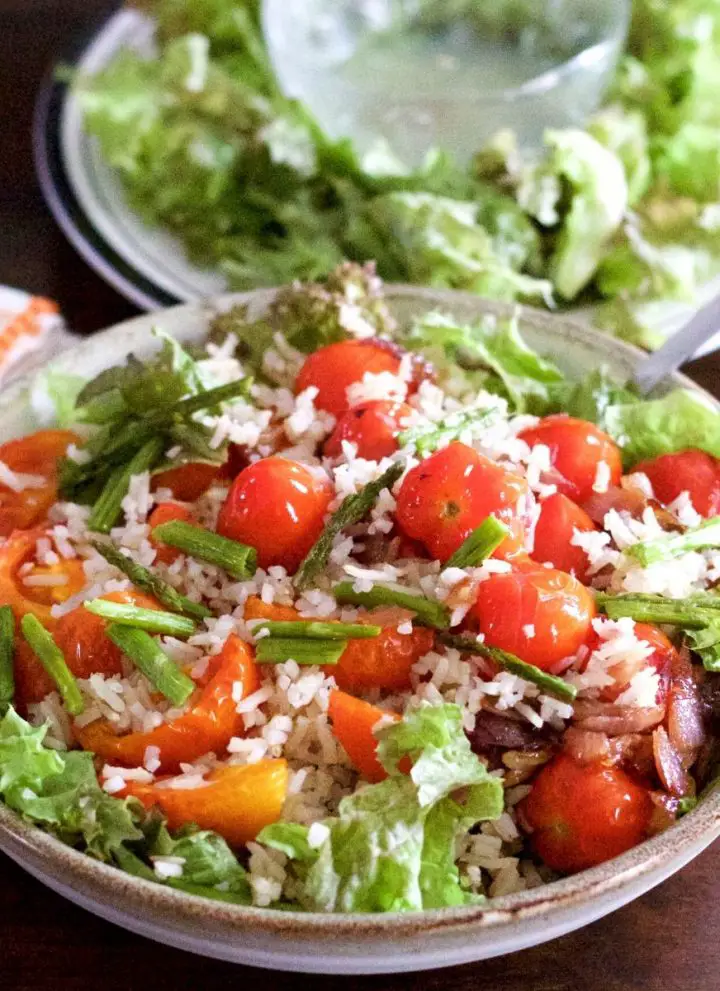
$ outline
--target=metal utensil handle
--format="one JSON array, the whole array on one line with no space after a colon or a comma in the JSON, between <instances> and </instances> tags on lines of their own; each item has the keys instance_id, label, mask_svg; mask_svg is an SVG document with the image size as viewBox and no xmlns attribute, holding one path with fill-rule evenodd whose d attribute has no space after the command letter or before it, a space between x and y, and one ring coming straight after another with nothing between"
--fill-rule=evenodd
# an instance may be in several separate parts
<instances>
[{"instance_id":1,"label":"metal utensil handle","mask_svg":"<svg viewBox=\"0 0 720 991\"><path fill-rule=\"evenodd\" d=\"M703 344L720 331L720 296L717 296L697 312L684 327L679 330L656 352L643 360L634 375L634 381L642 394L647 394L661 381L692 357Z\"/></svg>"}]
</instances>

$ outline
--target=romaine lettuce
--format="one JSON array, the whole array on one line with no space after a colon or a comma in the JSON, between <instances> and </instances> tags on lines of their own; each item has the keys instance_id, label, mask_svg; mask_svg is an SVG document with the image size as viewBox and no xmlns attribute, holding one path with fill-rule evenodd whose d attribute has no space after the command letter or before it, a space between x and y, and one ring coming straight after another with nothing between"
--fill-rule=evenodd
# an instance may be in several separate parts
<instances>
[{"instance_id":1,"label":"romaine lettuce","mask_svg":"<svg viewBox=\"0 0 720 991\"><path fill-rule=\"evenodd\" d=\"M257 839L292 856L303 907L324 911L350 911L361 912L415 910L463 904L477 899L462 887L453 852L458 834L482 820L496 818L503 810L502 782L489 775L483 763L473 754L462 727L461 712L456 705L426 706L407 713L401 722L378 730L378 757L390 775L385 781L365 787L341 801L337 816L321 823L319 844L306 826L282 824L266 827ZM404 757L413 761L409 775L400 770Z\"/></svg>"}]
</instances>

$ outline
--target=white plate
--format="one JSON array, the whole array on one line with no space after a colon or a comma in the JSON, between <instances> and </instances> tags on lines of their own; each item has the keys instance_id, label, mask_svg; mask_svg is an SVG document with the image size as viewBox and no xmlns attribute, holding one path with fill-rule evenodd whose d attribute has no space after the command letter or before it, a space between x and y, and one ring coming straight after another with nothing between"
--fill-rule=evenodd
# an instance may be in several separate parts
<instances>
[{"instance_id":1,"label":"white plate","mask_svg":"<svg viewBox=\"0 0 720 991\"><path fill-rule=\"evenodd\" d=\"M104 162L97 142L84 132L81 105L69 87L63 99L60 120L60 152L65 175L80 209L104 244L95 243L89 252L78 245L86 260L125 295L146 308L172 301L191 302L226 291L225 277L215 271L200 268L189 262L179 239L158 228L147 226L127 204L121 182L112 169ZM108 21L74 63L79 73L95 74L109 64L121 48L128 48L151 55L153 49L153 20L136 11L122 9ZM706 284L693 303L677 302L662 305L655 327L660 335L670 336L687 322L698 307L720 293L719 277ZM69 231L52 200L54 196L53 179L41 174L41 182L57 219L77 245L76 231ZM140 276L135 285L114 272L113 253ZM720 348L720 332L698 352L698 357ZM594 309L587 307L570 314L591 324ZM158 297L140 287L144 280L158 289ZM50 118L44 126L52 128L55 124Z\"/></svg>"},{"instance_id":2,"label":"white plate","mask_svg":"<svg viewBox=\"0 0 720 991\"><path fill-rule=\"evenodd\" d=\"M147 226L127 205L121 181L103 160L97 141L85 133L80 102L69 88L63 108L60 125L61 150L66 173L75 195L91 224L110 247L164 292L183 302L190 302L225 291L227 280L216 272L200 269L189 262L178 239L157 228ZM119 50L126 47L148 54L152 53L153 21L135 11L121 10L102 29L75 65L80 74L95 74L110 63Z\"/></svg>"}]
</instances>

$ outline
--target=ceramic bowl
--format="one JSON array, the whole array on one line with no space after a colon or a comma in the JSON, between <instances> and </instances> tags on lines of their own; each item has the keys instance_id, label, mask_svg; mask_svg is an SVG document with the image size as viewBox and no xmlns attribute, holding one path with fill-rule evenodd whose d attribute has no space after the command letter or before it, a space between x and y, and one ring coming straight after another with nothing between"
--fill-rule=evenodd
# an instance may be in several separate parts
<instances>
[{"instance_id":1,"label":"ceramic bowl","mask_svg":"<svg viewBox=\"0 0 720 991\"><path fill-rule=\"evenodd\" d=\"M720 793L713 792L679 823L627 853L596 868L543 887L493 900L484 906L408 914L362 915L293 914L214 903L129 876L67 847L0 805L0 848L43 883L96 914L147 937L200 954L255 966L305 972L357 974L410 971L448 966L504 954L546 941L585 925L627 903L669 877L696 856L720 834ZM271 294L264 291L236 296L224 296L208 304L184 306L132 320L96 336L56 359L55 367L90 376L123 359L131 350L139 354L151 349L149 330L157 323L186 343L201 340L211 313L234 302L246 302L258 310L267 304ZM569 374L578 376L604 363L620 377L630 376L642 353L582 326L540 312L522 310L522 327L529 344L551 357ZM464 294L391 286L388 300L400 321L436 307L462 318L476 318L485 313L507 315L511 309ZM0 399L0 440L23 434L37 426L28 399L31 382L27 378L6 389ZM699 387L677 374L663 386Z\"/></svg>"}]
</instances>

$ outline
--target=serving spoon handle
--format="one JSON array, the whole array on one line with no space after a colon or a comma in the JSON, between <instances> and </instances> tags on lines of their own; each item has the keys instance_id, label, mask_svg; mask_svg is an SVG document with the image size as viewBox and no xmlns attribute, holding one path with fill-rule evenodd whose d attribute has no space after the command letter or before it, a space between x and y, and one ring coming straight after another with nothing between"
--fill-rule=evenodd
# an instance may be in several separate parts
<instances>
[{"instance_id":1,"label":"serving spoon handle","mask_svg":"<svg viewBox=\"0 0 720 991\"><path fill-rule=\"evenodd\" d=\"M720 296L716 296L696 313L683 327L672 335L661 348L641 361L633 377L634 382L641 394L646 395L660 382L695 355L699 348L720 331Z\"/></svg>"}]
</instances>

